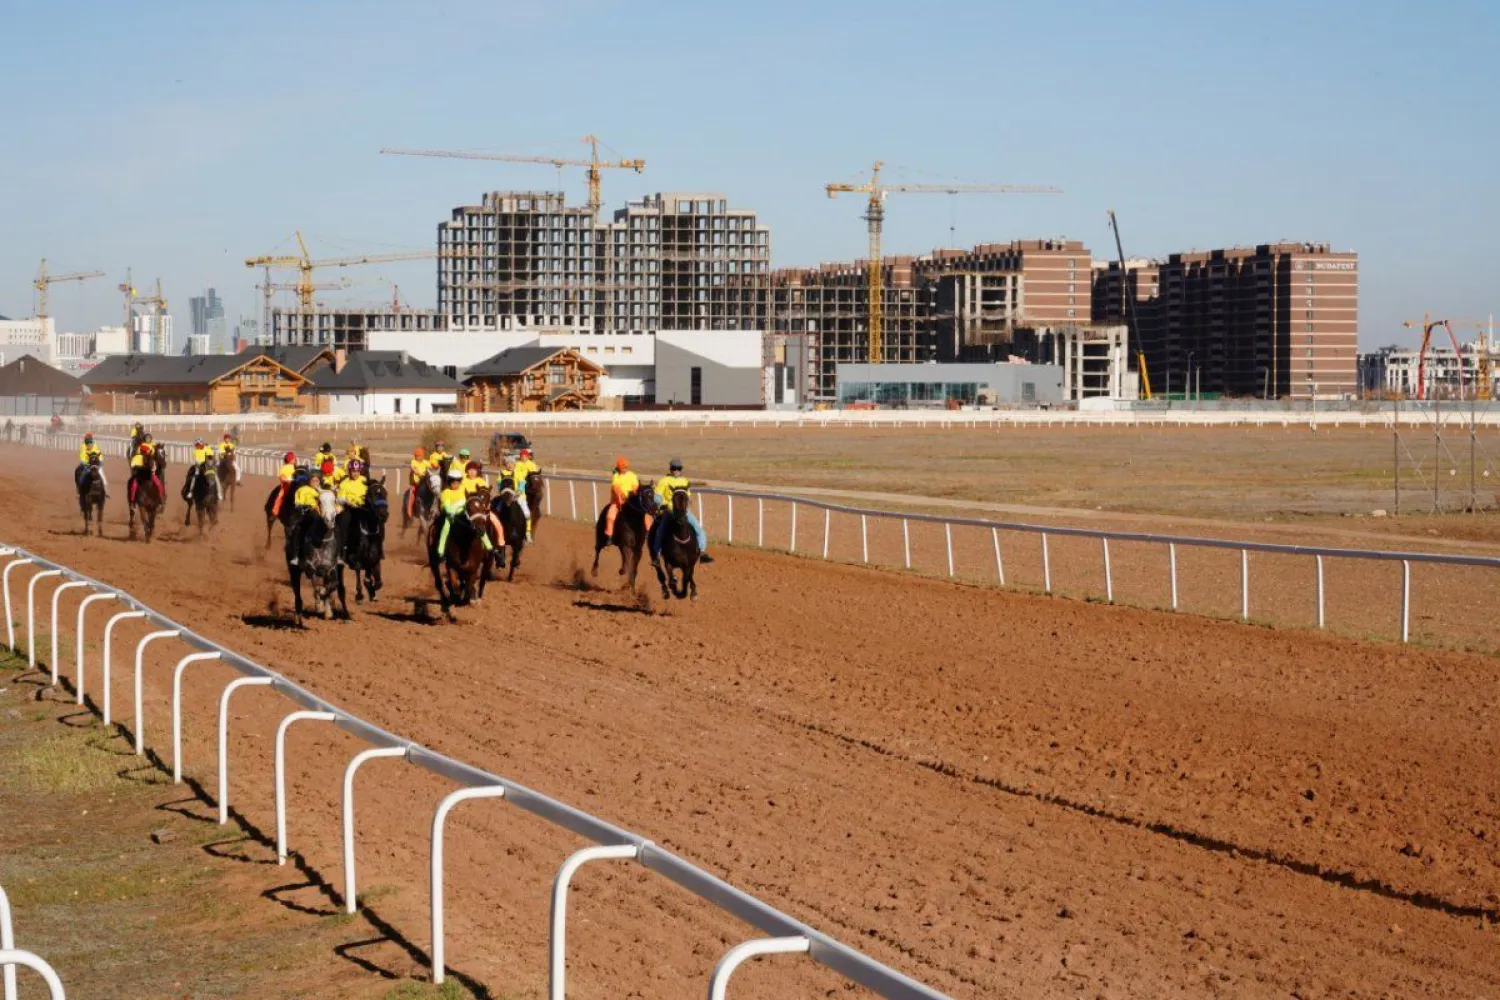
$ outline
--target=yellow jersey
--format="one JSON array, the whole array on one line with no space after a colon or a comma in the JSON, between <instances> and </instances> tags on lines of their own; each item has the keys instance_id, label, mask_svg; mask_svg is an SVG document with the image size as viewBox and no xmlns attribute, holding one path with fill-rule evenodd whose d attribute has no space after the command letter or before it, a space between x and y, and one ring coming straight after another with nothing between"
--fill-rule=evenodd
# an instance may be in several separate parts
<instances>
[{"instance_id":1,"label":"yellow jersey","mask_svg":"<svg viewBox=\"0 0 1500 1000\"><path fill-rule=\"evenodd\" d=\"M519 459L514 465L514 482L518 490L524 490L527 479L531 473L541 472L539 466L532 459Z\"/></svg>"},{"instance_id":2,"label":"yellow jersey","mask_svg":"<svg viewBox=\"0 0 1500 1000\"><path fill-rule=\"evenodd\" d=\"M80 446L79 457L80 464L88 464L90 458L97 456L102 459L102 452L96 444L84 444Z\"/></svg>"},{"instance_id":3,"label":"yellow jersey","mask_svg":"<svg viewBox=\"0 0 1500 1000\"><path fill-rule=\"evenodd\" d=\"M368 482L363 476L353 475L345 478L338 484L336 492L337 498L347 506L362 507L366 499L368 488Z\"/></svg>"},{"instance_id":4,"label":"yellow jersey","mask_svg":"<svg viewBox=\"0 0 1500 1000\"><path fill-rule=\"evenodd\" d=\"M690 482L685 476L675 476L670 474L657 480L654 491L660 505L668 508L671 504L673 496L677 490L690 490Z\"/></svg>"},{"instance_id":5,"label":"yellow jersey","mask_svg":"<svg viewBox=\"0 0 1500 1000\"><path fill-rule=\"evenodd\" d=\"M440 504L445 514L454 515L462 514L466 507L468 493L460 485L447 487L440 493Z\"/></svg>"},{"instance_id":6,"label":"yellow jersey","mask_svg":"<svg viewBox=\"0 0 1500 1000\"><path fill-rule=\"evenodd\" d=\"M421 459L413 458L410 463L410 469L412 477L414 483L425 477L431 466L426 458Z\"/></svg>"},{"instance_id":7,"label":"yellow jersey","mask_svg":"<svg viewBox=\"0 0 1500 1000\"><path fill-rule=\"evenodd\" d=\"M296 492L294 499L295 506L312 509L318 509L320 490L310 485L302 485Z\"/></svg>"},{"instance_id":8,"label":"yellow jersey","mask_svg":"<svg viewBox=\"0 0 1500 1000\"><path fill-rule=\"evenodd\" d=\"M312 465L313 469L320 469L325 462L334 461L335 457L333 453L320 450L314 455Z\"/></svg>"},{"instance_id":9,"label":"yellow jersey","mask_svg":"<svg viewBox=\"0 0 1500 1000\"><path fill-rule=\"evenodd\" d=\"M461 487L466 496L471 495L481 489L487 489L491 486L486 478L481 475L477 475L472 477L466 475L461 482Z\"/></svg>"},{"instance_id":10,"label":"yellow jersey","mask_svg":"<svg viewBox=\"0 0 1500 1000\"><path fill-rule=\"evenodd\" d=\"M215 453L212 445L206 445L200 448L195 446L192 450L191 455L193 464L200 464L213 458Z\"/></svg>"},{"instance_id":11,"label":"yellow jersey","mask_svg":"<svg viewBox=\"0 0 1500 1000\"><path fill-rule=\"evenodd\" d=\"M286 484L290 484L295 477L296 471L295 465L291 463L284 463L279 470L278 476L281 483Z\"/></svg>"},{"instance_id":12,"label":"yellow jersey","mask_svg":"<svg viewBox=\"0 0 1500 1000\"><path fill-rule=\"evenodd\" d=\"M611 481L612 492L623 500L638 492L640 488L639 478L633 470L612 473Z\"/></svg>"}]
</instances>

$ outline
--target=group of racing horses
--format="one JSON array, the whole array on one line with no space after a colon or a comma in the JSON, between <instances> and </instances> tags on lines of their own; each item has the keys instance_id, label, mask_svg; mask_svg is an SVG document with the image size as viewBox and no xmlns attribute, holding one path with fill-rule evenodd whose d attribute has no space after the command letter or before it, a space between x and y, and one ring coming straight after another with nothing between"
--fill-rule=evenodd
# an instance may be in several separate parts
<instances>
[{"instance_id":1,"label":"group of racing horses","mask_svg":"<svg viewBox=\"0 0 1500 1000\"><path fill-rule=\"evenodd\" d=\"M490 578L500 570L512 581L526 545L533 540L545 503L546 482L539 470L527 475L521 488L504 472L492 489L486 480L463 492L460 502L446 502L443 471L437 464L418 472L415 463L401 499L401 536L414 527L425 541L427 560L443 613L451 620L453 608L481 601ZM298 620L305 615L301 582L307 580L319 615L349 617L344 571L355 574L357 602L375 598L383 586L381 571L390 506L385 476L364 481L359 503L348 502L309 465L293 464L288 453L290 474L284 474L265 501L268 549L276 523L283 527L286 563ZM676 490L659 511L649 482L617 502L613 517L607 505L597 518L593 572L597 576L600 553L611 546L621 553L620 573L633 590L653 516L663 520L660 546L652 545L652 560L665 597L697 597L693 572L701 554L686 488ZM217 524L220 503L232 505L240 479L234 438L227 433L218 449L196 440L184 479L185 527L197 515L199 536ZM166 500L167 452L137 423L130 438L127 504L131 539L151 540ZM102 534L103 508L108 491L101 455L90 434L85 440L75 481L86 533ZM358 474L369 468L369 450L352 445L347 468ZM311 486L307 503L289 502L289 496Z\"/></svg>"}]
</instances>

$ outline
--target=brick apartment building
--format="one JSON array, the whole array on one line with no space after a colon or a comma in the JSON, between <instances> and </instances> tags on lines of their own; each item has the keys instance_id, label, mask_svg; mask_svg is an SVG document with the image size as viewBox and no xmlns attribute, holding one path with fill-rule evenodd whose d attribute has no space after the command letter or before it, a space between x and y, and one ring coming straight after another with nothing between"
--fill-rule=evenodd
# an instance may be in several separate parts
<instances>
[{"instance_id":1,"label":"brick apartment building","mask_svg":"<svg viewBox=\"0 0 1500 1000\"><path fill-rule=\"evenodd\" d=\"M1126 322L1125 294L1135 295L1139 348L1145 353L1152 386L1157 393L1181 393L1192 370L1203 393L1280 398L1335 397L1357 393L1357 327L1358 263L1356 253L1333 253L1326 244L1288 242L1172 255L1161 261L1128 261L1123 273L1116 262L1094 269L1093 314L1101 322Z\"/></svg>"}]
</instances>

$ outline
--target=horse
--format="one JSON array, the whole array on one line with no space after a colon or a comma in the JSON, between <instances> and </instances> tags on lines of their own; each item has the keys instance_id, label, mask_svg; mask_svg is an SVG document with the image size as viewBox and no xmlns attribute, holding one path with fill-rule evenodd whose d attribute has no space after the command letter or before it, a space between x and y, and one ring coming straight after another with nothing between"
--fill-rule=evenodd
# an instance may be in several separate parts
<instances>
[{"instance_id":1,"label":"horse","mask_svg":"<svg viewBox=\"0 0 1500 1000\"><path fill-rule=\"evenodd\" d=\"M139 516L145 539L148 544L152 540L157 514L164 505L164 498L158 489L149 466L142 466L134 469L129 487L129 539L134 540L137 536L137 516Z\"/></svg>"},{"instance_id":2,"label":"horse","mask_svg":"<svg viewBox=\"0 0 1500 1000\"><path fill-rule=\"evenodd\" d=\"M525 491L531 518L531 538L534 544L536 536L536 530L542 517L543 508L546 494L546 486L542 473L538 470L530 474L527 478Z\"/></svg>"},{"instance_id":3,"label":"horse","mask_svg":"<svg viewBox=\"0 0 1500 1000\"><path fill-rule=\"evenodd\" d=\"M334 614L333 597L338 597L338 611L345 619L349 618L336 520L337 510L333 492L325 489L319 493L319 509L300 513L301 518L287 538L286 555L291 586L294 592L295 614L299 621L305 616L300 583L305 575L313 585L313 594L320 616L326 620Z\"/></svg>"},{"instance_id":4,"label":"horse","mask_svg":"<svg viewBox=\"0 0 1500 1000\"><path fill-rule=\"evenodd\" d=\"M187 509L184 521L184 527L191 525L195 511L197 515L198 538L204 538L205 526L217 527L219 498L217 478L212 464L208 459L198 465L187 498Z\"/></svg>"},{"instance_id":5,"label":"horse","mask_svg":"<svg viewBox=\"0 0 1500 1000\"><path fill-rule=\"evenodd\" d=\"M688 519L691 498L685 488L673 491L671 507L668 512L659 516L666 522L658 528L663 534L659 560L653 561L665 600L672 597L696 599L697 593L694 570L700 556L696 533Z\"/></svg>"},{"instance_id":6,"label":"horse","mask_svg":"<svg viewBox=\"0 0 1500 1000\"><path fill-rule=\"evenodd\" d=\"M429 526L428 547L428 560L443 612L452 621L451 607L476 603L483 598L485 586L485 565L488 554L482 545L487 532L490 501L489 490L481 488L467 498L464 513L453 520L444 554L439 557L438 548L443 524L442 520L436 520Z\"/></svg>"},{"instance_id":7,"label":"horse","mask_svg":"<svg viewBox=\"0 0 1500 1000\"><path fill-rule=\"evenodd\" d=\"M384 555L385 526L389 515L388 498L384 478L369 483L364 507L349 507L338 514L338 532L341 539L344 565L356 576L356 602L364 602L366 590L372 602L383 585L380 568Z\"/></svg>"},{"instance_id":8,"label":"horse","mask_svg":"<svg viewBox=\"0 0 1500 1000\"><path fill-rule=\"evenodd\" d=\"M234 511L234 500L239 484L239 472L236 453L232 450L221 453L217 463L217 477L222 493L222 500L227 503L230 511Z\"/></svg>"},{"instance_id":9,"label":"horse","mask_svg":"<svg viewBox=\"0 0 1500 1000\"><path fill-rule=\"evenodd\" d=\"M97 523L97 535L103 538L103 514L105 499L105 492L101 469L97 461L91 461L80 474L78 485L78 497L80 509L84 520L84 536L90 535L91 522Z\"/></svg>"},{"instance_id":10,"label":"horse","mask_svg":"<svg viewBox=\"0 0 1500 1000\"><path fill-rule=\"evenodd\" d=\"M306 470L298 468L293 483L288 486L286 495L278 512L274 512L277 497L281 492L281 483L274 486L270 492L264 505L264 511L266 518L266 538L265 549L270 550L273 528L278 522L282 525L285 537L290 538L292 524L295 519L294 500L295 490L299 484L306 481Z\"/></svg>"},{"instance_id":11,"label":"horse","mask_svg":"<svg viewBox=\"0 0 1500 1000\"><path fill-rule=\"evenodd\" d=\"M601 511L596 523L595 554L591 575L597 578L600 555L605 548L613 546L619 549L621 557L620 576L628 575L628 585L634 592L643 547L647 539L646 519L654 504L651 483L647 482L628 498L617 515L612 536L606 539L605 526L607 507Z\"/></svg>"},{"instance_id":12,"label":"horse","mask_svg":"<svg viewBox=\"0 0 1500 1000\"><path fill-rule=\"evenodd\" d=\"M520 563L522 552L527 542L527 520L516 498L513 480L505 477L500 484L500 491L495 496L489 508L499 521L503 532L503 537L495 538L491 536L495 544L491 562L495 569L507 569L506 548L510 550L509 565L506 580L511 582Z\"/></svg>"},{"instance_id":13,"label":"horse","mask_svg":"<svg viewBox=\"0 0 1500 1000\"><path fill-rule=\"evenodd\" d=\"M403 504L402 537L414 521L418 526L419 531L426 532L434 519L434 513L441 490L441 480L438 472L429 470L420 480L416 486L409 486ZM415 497L410 496L414 491Z\"/></svg>"}]
</instances>

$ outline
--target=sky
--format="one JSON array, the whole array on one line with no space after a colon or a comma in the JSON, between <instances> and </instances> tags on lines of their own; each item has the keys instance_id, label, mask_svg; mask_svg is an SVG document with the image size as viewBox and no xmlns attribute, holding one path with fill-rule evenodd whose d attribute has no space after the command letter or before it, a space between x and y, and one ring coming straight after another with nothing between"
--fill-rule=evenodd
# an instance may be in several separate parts
<instances>
[{"instance_id":1,"label":"sky","mask_svg":"<svg viewBox=\"0 0 1500 1000\"><path fill-rule=\"evenodd\" d=\"M591 131L620 156L644 158L645 173L605 172L606 208L659 191L718 191L771 226L774 267L860 258L867 243L858 197L827 198L824 184L859 179L880 158L891 181L1053 184L1063 195L895 195L887 205L886 253L1041 236L1082 239L1098 259L1114 256L1106 209L1117 210L1127 255L1146 256L1290 238L1360 252L1362 347L1410 340L1400 323L1429 311L1465 321L1500 311L1500 2L1092 2L760 0L750 3L589 0L307 0L0 3L0 94L0 315L30 316L39 258L54 271L100 269L106 278L53 286L51 311L64 331L120 322L125 268L141 286L160 278L180 331L188 329L187 297L216 286L230 318L260 315L259 273L243 266L246 256L293 250L300 229L316 257L433 249L437 223L491 189L558 189L583 202L582 169L378 155L384 145L575 157ZM435 264L432 260L341 269L356 284L319 301L390 302L394 289L415 308L435 305Z\"/></svg>"}]
</instances>

